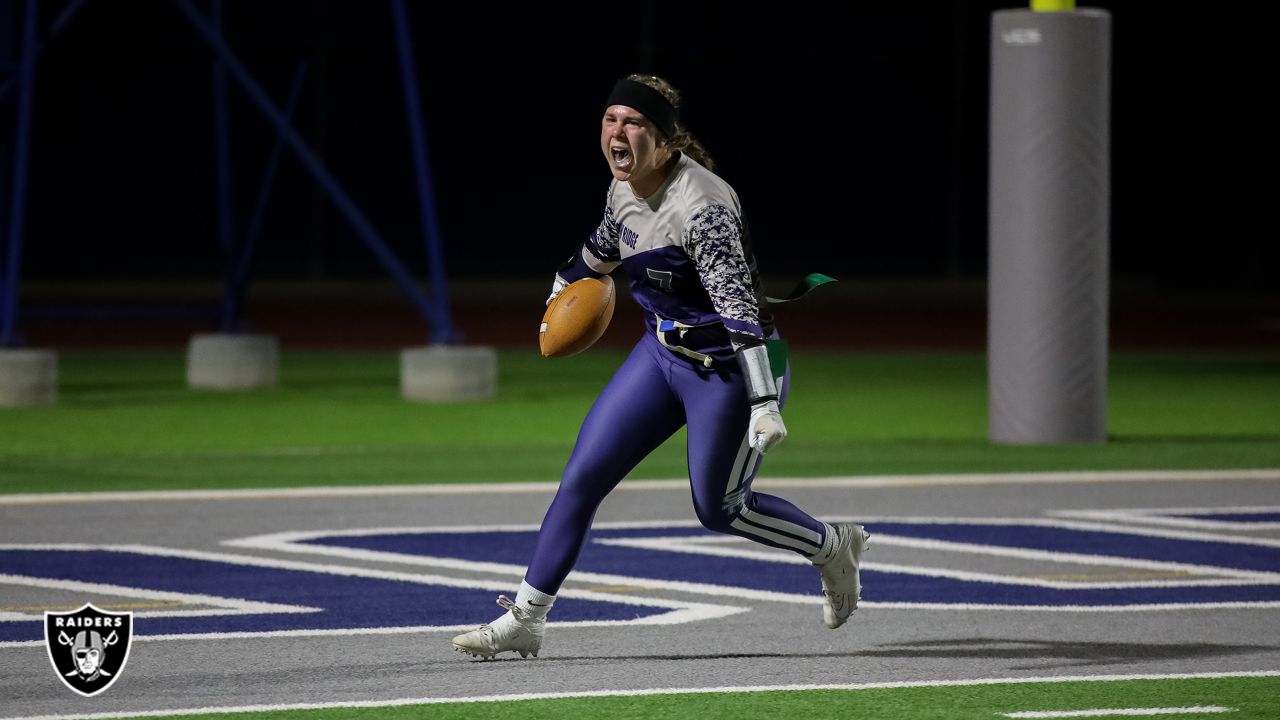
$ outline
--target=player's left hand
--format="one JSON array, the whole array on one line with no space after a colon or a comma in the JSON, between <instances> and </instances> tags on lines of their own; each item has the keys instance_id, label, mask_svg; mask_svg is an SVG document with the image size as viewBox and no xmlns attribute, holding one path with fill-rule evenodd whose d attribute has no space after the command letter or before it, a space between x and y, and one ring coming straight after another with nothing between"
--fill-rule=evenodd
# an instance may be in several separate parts
<instances>
[{"instance_id":1,"label":"player's left hand","mask_svg":"<svg viewBox=\"0 0 1280 720\"><path fill-rule=\"evenodd\" d=\"M763 454L777 445L788 435L777 403L774 399L755 404L752 408L749 423L749 442L752 448Z\"/></svg>"}]
</instances>

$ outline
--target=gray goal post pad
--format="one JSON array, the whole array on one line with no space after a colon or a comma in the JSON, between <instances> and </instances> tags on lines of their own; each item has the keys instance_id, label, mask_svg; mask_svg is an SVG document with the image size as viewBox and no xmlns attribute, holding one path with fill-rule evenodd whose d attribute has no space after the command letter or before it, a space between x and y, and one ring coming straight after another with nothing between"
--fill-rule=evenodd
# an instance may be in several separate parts
<instances>
[{"instance_id":1,"label":"gray goal post pad","mask_svg":"<svg viewBox=\"0 0 1280 720\"><path fill-rule=\"evenodd\" d=\"M990 120L988 342L989 428L991 442L1019 444L1097 443L1106 439L1109 213L1110 15L1103 11L1037 12L1010 9L992 15Z\"/></svg>"}]
</instances>

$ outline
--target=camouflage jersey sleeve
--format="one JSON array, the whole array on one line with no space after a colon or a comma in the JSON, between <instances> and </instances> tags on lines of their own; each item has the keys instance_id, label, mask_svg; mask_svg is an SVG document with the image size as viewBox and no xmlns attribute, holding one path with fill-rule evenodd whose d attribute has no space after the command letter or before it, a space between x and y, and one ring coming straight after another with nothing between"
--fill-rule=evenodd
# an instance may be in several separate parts
<instances>
[{"instance_id":1,"label":"camouflage jersey sleeve","mask_svg":"<svg viewBox=\"0 0 1280 720\"><path fill-rule=\"evenodd\" d=\"M598 227L558 273L567 283L588 277L599 277L608 274L618 267L621 261L619 246L619 226L614 216L609 198L606 203L603 219ZM613 190L612 183L610 189L610 197Z\"/></svg>"},{"instance_id":2,"label":"camouflage jersey sleeve","mask_svg":"<svg viewBox=\"0 0 1280 720\"><path fill-rule=\"evenodd\" d=\"M734 349L763 343L764 335L761 325L758 301L754 289L750 267L744 251L742 225L736 214L723 205L710 205L694 211L686 226L683 238L686 250L698 271L703 285L729 333Z\"/></svg>"}]
</instances>

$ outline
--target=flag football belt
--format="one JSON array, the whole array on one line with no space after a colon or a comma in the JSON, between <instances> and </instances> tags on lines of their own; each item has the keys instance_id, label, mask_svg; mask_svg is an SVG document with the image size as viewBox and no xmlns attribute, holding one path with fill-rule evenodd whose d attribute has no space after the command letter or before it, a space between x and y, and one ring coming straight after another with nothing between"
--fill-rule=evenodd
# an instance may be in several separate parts
<instances>
[{"instance_id":1,"label":"flag football belt","mask_svg":"<svg viewBox=\"0 0 1280 720\"><path fill-rule=\"evenodd\" d=\"M716 322L697 325L688 324L673 320L667 320L655 315L657 340L665 347L671 351L697 361L707 368L711 368L716 359L705 353L698 352L682 345L670 343L667 338L667 333L678 332L678 339L683 339L690 330L720 326L721 322Z\"/></svg>"}]
</instances>

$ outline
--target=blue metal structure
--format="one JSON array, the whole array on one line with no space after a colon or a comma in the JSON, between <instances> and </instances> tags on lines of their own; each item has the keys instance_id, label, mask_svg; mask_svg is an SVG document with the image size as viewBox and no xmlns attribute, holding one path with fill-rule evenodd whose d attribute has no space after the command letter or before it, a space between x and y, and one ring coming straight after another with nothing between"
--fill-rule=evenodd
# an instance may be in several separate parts
<instances>
[{"instance_id":1,"label":"blue metal structure","mask_svg":"<svg viewBox=\"0 0 1280 720\"><path fill-rule=\"evenodd\" d=\"M0 285L0 347L18 346L17 321L19 272L22 256L26 197L36 57L36 0L26 0L20 41L21 51L16 71L18 93L12 161L12 172L9 188L9 201L6 215L8 220L3 246L4 254L3 281Z\"/></svg>"},{"instance_id":2,"label":"blue metal structure","mask_svg":"<svg viewBox=\"0 0 1280 720\"><path fill-rule=\"evenodd\" d=\"M232 171L230 149L229 115L225 63L219 58L214 58L212 72L212 79L215 168L215 194L217 205L217 237L222 259L224 275L224 309L221 328L225 333L239 330L240 319L234 299L232 264L235 253L232 184ZM222 0L212 0L210 8L212 23L220 34L222 30Z\"/></svg>"},{"instance_id":3,"label":"blue metal structure","mask_svg":"<svg viewBox=\"0 0 1280 720\"><path fill-rule=\"evenodd\" d=\"M197 8L193 0L173 0L176 7L215 56L212 77L217 216L217 237L225 271L221 327L225 333L242 330L243 304L266 203L284 148L289 149L427 321L429 342L437 345L458 342L451 320L440 236L407 13L403 0L389 0L400 65L420 215L424 233L431 295L427 295L358 205L292 125L292 117L301 89L306 67L298 66L285 109L278 106L228 45L221 31L222 0L212 0L208 16ZM40 46L37 35L37 0L25 0L20 58L7 81L0 85L0 103L12 89L18 93L11 173L7 161L0 175L0 196L7 192L7 203L0 205L0 218L5 230L0 250L0 346L18 346L18 289L22 252L36 59ZM243 236L237 243L233 202L227 83L228 75L277 132L277 140L264 169L256 203ZM59 14L50 28L51 35L64 27L87 0L74 0ZM0 148L0 161L9 160Z\"/></svg>"},{"instance_id":4,"label":"blue metal structure","mask_svg":"<svg viewBox=\"0 0 1280 720\"><path fill-rule=\"evenodd\" d=\"M404 95L407 125L413 154L418 204L426 246L427 263L435 293L435 324L443 323L448 329L450 316L443 269L443 261L437 215L424 133L425 123L422 116L414 56L409 29L410 25L404 0L390 0Z\"/></svg>"},{"instance_id":5,"label":"blue metal structure","mask_svg":"<svg viewBox=\"0 0 1280 720\"><path fill-rule=\"evenodd\" d=\"M285 141L282 135L278 135L263 172L253 212L250 217L240 248L228 258L229 265L222 317L222 327L225 332L237 332L242 330L242 307L250 276L251 267L264 214L277 169L285 147ZM285 111L287 117L292 117L306 77L306 64L299 64L293 80Z\"/></svg>"},{"instance_id":6,"label":"blue metal structure","mask_svg":"<svg viewBox=\"0 0 1280 720\"><path fill-rule=\"evenodd\" d=\"M279 133L262 175L254 209L243 238L237 238L232 185L232 160L225 62L219 57L214 59L212 79L214 118L214 137L218 238L224 272L224 294L220 317L220 328L225 333L237 333L244 329L243 306L262 220L285 143L283 135ZM306 73L305 64L299 64L284 111L286 119L291 121ZM214 0L211 4L211 23L221 33L223 0Z\"/></svg>"}]
</instances>

